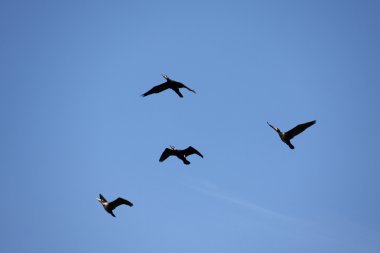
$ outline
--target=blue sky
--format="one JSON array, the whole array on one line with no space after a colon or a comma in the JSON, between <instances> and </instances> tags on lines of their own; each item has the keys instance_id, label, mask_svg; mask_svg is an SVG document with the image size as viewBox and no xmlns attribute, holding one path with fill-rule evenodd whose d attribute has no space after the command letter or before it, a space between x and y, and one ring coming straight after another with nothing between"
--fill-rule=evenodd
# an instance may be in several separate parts
<instances>
[{"instance_id":1,"label":"blue sky","mask_svg":"<svg viewBox=\"0 0 380 253\"><path fill-rule=\"evenodd\" d=\"M166 252L345 252L380 252L380 207L379 116L380 22L379 1L21 1L0 2L0 132L0 188L3 197L0 220L1 248L2 252ZM197 94L185 91L183 100L170 91L144 98L139 95L163 81L162 72L196 90ZM187 167L173 157L162 163L157 162L161 152L171 144L182 149L192 144L206 157L190 157L191 165ZM316 124L294 139L295 150L290 150L267 125L267 120L284 131L309 120L318 120ZM136 204L133 208L119 207L112 218L95 199L100 192L109 200L122 196Z\"/></svg>"}]
</instances>

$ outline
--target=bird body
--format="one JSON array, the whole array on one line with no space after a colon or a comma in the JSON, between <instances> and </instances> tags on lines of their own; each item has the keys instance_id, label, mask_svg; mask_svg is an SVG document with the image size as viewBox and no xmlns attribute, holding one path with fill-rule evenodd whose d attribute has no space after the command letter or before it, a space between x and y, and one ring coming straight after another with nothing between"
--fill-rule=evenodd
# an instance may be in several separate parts
<instances>
[{"instance_id":1,"label":"bird body","mask_svg":"<svg viewBox=\"0 0 380 253\"><path fill-rule=\"evenodd\" d=\"M181 160L184 164L188 165L191 163L185 158L188 156L194 154L196 154L203 158L203 156L201 153L191 146L183 150L176 150L174 146L170 146L170 148L166 148L162 154L159 160L161 162L162 162L168 158L170 156L175 156Z\"/></svg>"},{"instance_id":2,"label":"bird body","mask_svg":"<svg viewBox=\"0 0 380 253\"><path fill-rule=\"evenodd\" d=\"M163 91L168 89L172 89L178 96L182 98L183 96L179 89L181 88L185 88L194 93L196 93L196 92L185 85L183 83L175 81L171 79L166 75L162 75L166 80L167 81L163 83L154 87L142 95L144 97L145 97L152 94L159 93Z\"/></svg>"},{"instance_id":3,"label":"bird body","mask_svg":"<svg viewBox=\"0 0 380 253\"><path fill-rule=\"evenodd\" d=\"M111 202L108 202L101 193L100 195L99 193L99 198L96 199L101 203L105 210L109 213L114 217L116 217L113 212L114 209L120 205L124 204L129 206L132 207L133 205L131 202L125 199L121 198L120 197L115 200Z\"/></svg>"},{"instance_id":4,"label":"bird body","mask_svg":"<svg viewBox=\"0 0 380 253\"><path fill-rule=\"evenodd\" d=\"M268 125L276 131L279 135L282 141L288 145L290 149L294 149L295 148L290 141L293 138L297 135L301 133L309 127L315 124L317 122L315 120L301 124L298 125L292 129L286 132L281 132L279 128L273 126L267 122Z\"/></svg>"}]
</instances>

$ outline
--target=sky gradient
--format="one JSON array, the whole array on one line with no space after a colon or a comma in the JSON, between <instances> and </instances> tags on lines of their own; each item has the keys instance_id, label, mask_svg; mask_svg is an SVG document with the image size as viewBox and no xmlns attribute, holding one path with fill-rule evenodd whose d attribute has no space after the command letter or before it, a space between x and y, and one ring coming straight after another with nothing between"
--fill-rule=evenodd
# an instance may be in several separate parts
<instances>
[{"instance_id":1,"label":"sky gradient","mask_svg":"<svg viewBox=\"0 0 380 253\"><path fill-rule=\"evenodd\" d=\"M15 1L0 1L0 188L3 197L0 212L0 239L2 252L94 252L182 253L193 252L267 252L380 253L380 161L379 157L380 93L380 3L376 1L72 1ZM181 99L171 90L142 99L141 94L164 81L161 72L187 85L198 93L184 91ZM285 131L300 123L313 120L318 122L293 140L295 150L290 150L268 126L267 121ZM169 158L163 163L158 162L161 152L170 145L182 149L190 145L198 149L205 157L190 156L191 165L185 167L179 159ZM135 204L132 208L123 206L115 210L116 219L109 215L96 200L100 192L109 200L122 196Z\"/></svg>"}]
</instances>

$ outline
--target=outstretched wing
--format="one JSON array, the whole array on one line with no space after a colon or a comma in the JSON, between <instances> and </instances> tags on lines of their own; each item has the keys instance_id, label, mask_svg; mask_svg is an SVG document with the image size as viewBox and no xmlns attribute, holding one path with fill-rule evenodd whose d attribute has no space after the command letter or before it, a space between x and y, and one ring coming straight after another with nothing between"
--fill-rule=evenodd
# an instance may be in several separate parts
<instances>
[{"instance_id":1,"label":"outstretched wing","mask_svg":"<svg viewBox=\"0 0 380 253\"><path fill-rule=\"evenodd\" d=\"M109 207L110 205L111 209L114 209L120 205L124 205L123 204L130 206L131 207L134 205L131 202L125 199L118 197L120 198L118 198L115 200L109 203Z\"/></svg>"},{"instance_id":2,"label":"outstretched wing","mask_svg":"<svg viewBox=\"0 0 380 253\"><path fill-rule=\"evenodd\" d=\"M99 198L104 202L108 202L107 201L102 194L99 194Z\"/></svg>"},{"instance_id":3,"label":"outstretched wing","mask_svg":"<svg viewBox=\"0 0 380 253\"><path fill-rule=\"evenodd\" d=\"M182 151L183 153L186 157L193 154L196 154L203 158L203 155L201 153L191 146L189 146L189 147L185 149Z\"/></svg>"},{"instance_id":4,"label":"outstretched wing","mask_svg":"<svg viewBox=\"0 0 380 253\"><path fill-rule=\"evenodd\" d=\"M171 149L167 148L166 148L162 154L159 160L161 162L163 162L165 160L170 156L175 154L175 151Z\"/></svg>"},{"instance_id":5,"label":"outstretched wing","mask_svg":"<svg viewBox=\"0 0 380 253\"><path fill-rule=\"evenodd\" d=\"M182 98L183 96L178 88L176 88L176 87L172 89L175 91L178 96Z\"/></svg>"},{"instance_id":6,"label":"outstretched wing","mask_svg":"<svg viewBox=\"0 0 380 253\"><path fill-rule=\"evenodd\" d=\"M177 87L181 88L185 88L194 93L196 93L194 90L188 87L184 84L180 82L177 82L175 81Z\"/></svg>"},{"instance_id":7,"label":"outstretched wing","mask_svg":"<svg viewBox=\"0 0 380 253\"><path fill-rule=\"evenodd\" d=\"M191 89L185 85L184 84L184 88L185 88L194 93L196 93L195 90Z\"/></svg>"},{"instance_id":8,"label":"outstretched wing","mask_svg":"<svg viewBox=\"0 0 380 253\"><path fill-rule=\"evenodd\" d=\"M152 94L161 92L169 88L169 86L167 82L163 83L154 87L142 95L144 97Z\"/></svg>"},{"instance_id":9,"label":"outstretched wing","mask_svg":"<svg viewBox=\"0 0 380 253\"><path fill-rule=\"evenodd\" d=\"M303 132L304 130L313 125L317 122L314 120L309 122L297 125L297 126L290 130L285 133L286 136L290 139Z\"/></svg>"}]
</instances>

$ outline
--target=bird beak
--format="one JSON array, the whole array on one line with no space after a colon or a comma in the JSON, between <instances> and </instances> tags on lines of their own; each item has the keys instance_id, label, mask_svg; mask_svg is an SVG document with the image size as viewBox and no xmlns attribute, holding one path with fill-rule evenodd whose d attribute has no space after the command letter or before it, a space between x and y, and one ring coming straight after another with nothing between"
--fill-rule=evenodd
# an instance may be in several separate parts
<instances>
[{"instance_id":1,"label":"bird beak","mask_svg":"<svg viewBox=\"0 0 380 253\"><path fill-rule=\"evenodd\" d=\"M277 131L277 128L273 127L268 121L267 123L268 125L276 131Z\"/></svg>"}]
</instances>

